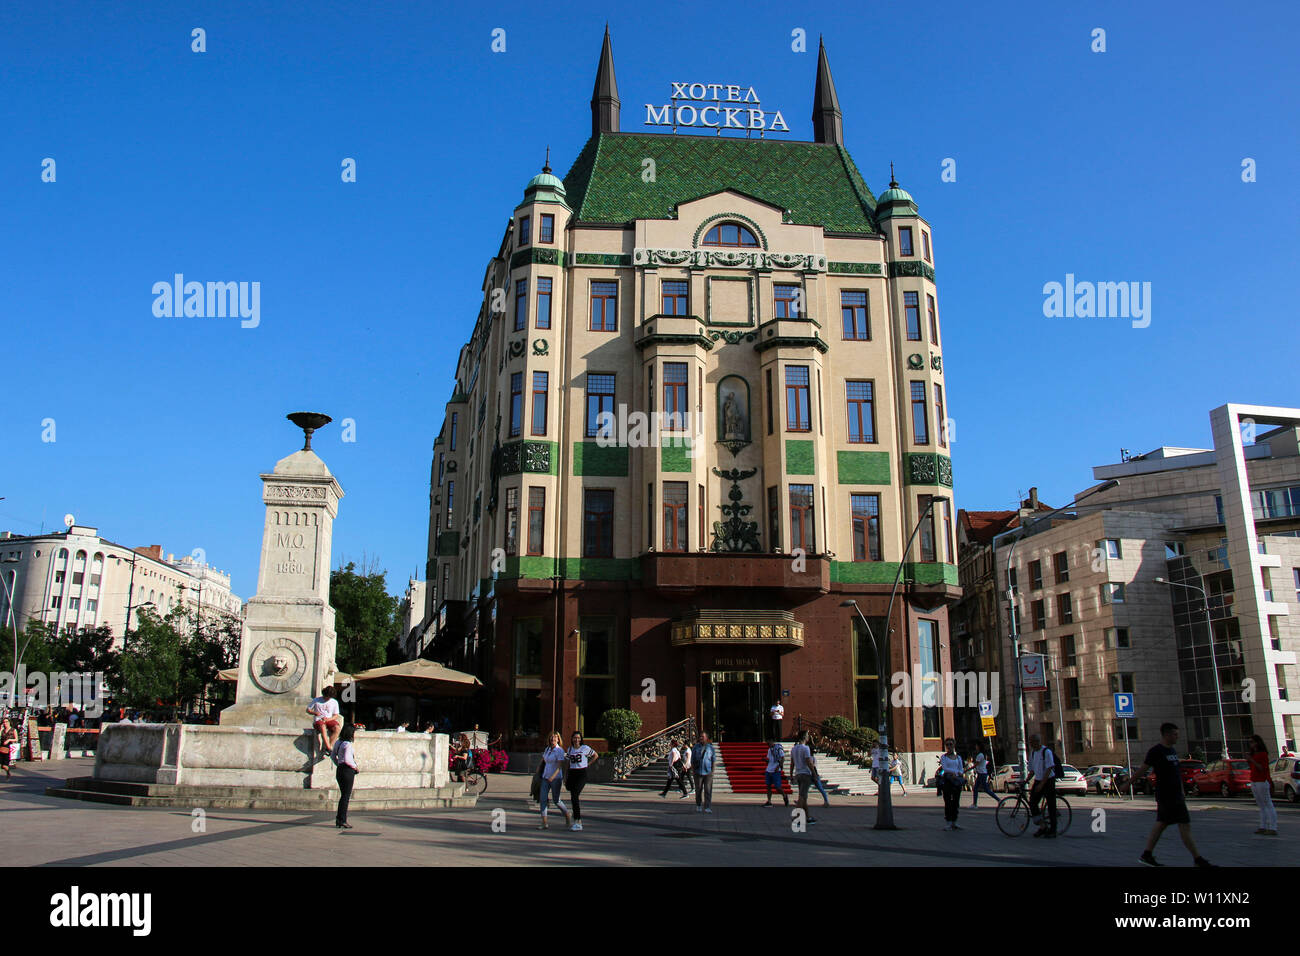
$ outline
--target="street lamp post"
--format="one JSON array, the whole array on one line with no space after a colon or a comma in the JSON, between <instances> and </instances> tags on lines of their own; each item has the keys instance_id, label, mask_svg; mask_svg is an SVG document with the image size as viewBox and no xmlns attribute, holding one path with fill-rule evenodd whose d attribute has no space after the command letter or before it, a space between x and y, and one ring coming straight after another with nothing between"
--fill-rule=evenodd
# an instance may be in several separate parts
<instances>
[{"instance_id":1,"label":"street lamp post","mask_svg":"<svg viewBox=\"0 0 1300 956\"><path fill-rule=\"evenodd\" d=\"M133 584L136 562L138 559L138 555L133 551L131 561L131 573L129 581L128 593L123 640L123 651L126 651L129 638L130 625L133 597ZM115 555L114 558L120 563L125 559L120 556Z\"/></svg>"},{"instance_id":2,"label":"street lamp post","mask_svg":"<svg viewBox=\"0 0 1300 956\"><path fill-rule=\"evenodd\" d=\"M841 602L842 607L852 606L861 618L876 651L878 676L881 692L881 709L879 735L880 747L888 754L888 734L889 712L887 697L887 681L884 672L884 659L864 615L853 599ZM892 610L902 578L903 571L910 548L924 522L930 515L937 500L948 503L950 499L931 496L907 541L900 559L895 581L891 590L886 616L885 646L887 650L889 637L892 630ZM882 783L878 784L877 818L873 829L891 830L898 829L893 819L890 777L886 768Z\"/></svg>"},{"instance_id":3,"label":"street lamp post","mask_svg":"<svg viewBox=\"0 0 1300 956\"><path fill-rule=\"evenodd\" d=\"M1214 645L1214 637L1207 593L1203 586L1204 578L1198 575L1202 582L1201 586L1169 581L1162 577L1155 578L1156 583L1193 590L1201 593L1207 628L1207 636L1209 643L1214 681L1216 701L1223 744L1223 750L1222 757L1226 759L1229 755L1228 740L1226 729L1226 722L1223 709L1219 670L1217 663L1217 656Z\"/></svg>"},{"instance_id":4,"label":"street lamp post","mask_svg":"<svg viewBox=\"0 0 1300 956\"><path fill-rule=\"evenodd\" d=\"M1029 515L1023 523L1018 535L1013 539L1007 561L1007 596L1009 607L1009 628L1014 658L1017 720L1019 774L1022 785L1026 777L1027 755L1025 733L1025 710L1021 671L1021 647L1017 622L1016 586L1011 584L1011 573L1014 566L1014 554L1017 546L1028 534L1027 522L1040 520L1037 515ZM1118 486L1119 480L1111 479L1075 499L1069 504L1044 515L1041 520L1050 520L1062 512L1076 508L1078 503L1091 496ZM995 572L996 564L997 537L993 544Z\"/></svg>"}]
</instances>

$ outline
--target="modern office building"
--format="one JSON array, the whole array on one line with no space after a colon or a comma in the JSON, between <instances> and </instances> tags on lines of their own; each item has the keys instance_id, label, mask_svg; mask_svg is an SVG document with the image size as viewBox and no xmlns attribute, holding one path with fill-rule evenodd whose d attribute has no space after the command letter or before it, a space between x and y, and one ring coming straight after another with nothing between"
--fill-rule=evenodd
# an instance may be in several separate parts
<instances>
[{"instance_id":1,"label":"modern office building","mask_svg":"<svg viewBox=\"0 0 1300 956\"><path fill-rule=\"evenodd\" d=\"M818 52L810 142L725 129L752 90L720 84L683 84L669 114L650 104L647 118L719 120L711 136L623 131L611 44L606 33L591 102L592 132L562 180L547 166L529 181L482 279L482 306L456 365L456 379L431 461L426 654L478 674L490 688L485 720L518 750L535 746L552 728L597 737L599 717L612 706L637 710L647 734L690 716L727 741L762 740L768 706L783 701L788 734L799 716L818 722L833 714L876 727L882 679L948 672L948 606L957 596L952 470L934 236L913 198L895 183L875 198L845 146L845 124L824 49ZM952 710L941 704L890 707L894 741L907 752L935 753L952 727ZM847 602L853 599L872 625L868 635ZM887 660L877 664L871 638L887 646Z\"/></svg>"},{"instance_id":2,"label":"modern office building","mask_svg":"<svg viewBox=\"0 0 1300 956\"><path fill-rule=\"evenodd\" d=\"M34 535L0 534L0 622L21 629L31 620L47 622L61 630L108 625L120 640L128 624L134 630L142 606L164 615L182 602L207 614L242 615L242 600L230 591L230 576L188 556L177 559L157 545L132 549L100 537L97 528L73 524L65 532Z\"/></svg>"}]
</instances>

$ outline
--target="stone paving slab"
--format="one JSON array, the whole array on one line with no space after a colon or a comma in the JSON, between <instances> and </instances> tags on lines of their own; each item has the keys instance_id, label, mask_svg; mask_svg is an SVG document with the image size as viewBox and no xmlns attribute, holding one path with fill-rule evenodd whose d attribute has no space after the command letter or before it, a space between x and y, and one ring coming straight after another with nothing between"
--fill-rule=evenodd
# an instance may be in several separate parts
<instances>
[{"instance_id":1,"label":"stone paving slab","mask_svg":"<svg viewBox=\"0 0 1300 956\"><path fill-rule=\"evenodd\" d=\"M564 829L562 817L553 813L551 830L541 831L527 796L529 777L522 774L493 774L478 807L353 813L353 831L335 831L332 812L209 810L202 815L205 832L194 832L195 818L188 810L120 807L47 798L43 790L63 777L89 773L92 761L67 760L57 764L20 764L11 781L0 780L0 863L12 866L330 866L339 864L396 866L675 865L769 866L776 865L978 866L1134 866L1155 814L1150 798L1071 797L1075 818L1070 832L1054 841L1006 837L995 827L993 801L960 812L961 832L944 831L941 801L930 791L915 791L894 801L898 831L873 831L875 800L869 797L837 797L827 809L815 798L810 808L817 823L803 833L792 832L790 812L780 804L764 808L760 797L718 794L712 815L695 812L694 802L607 785L590 785L582 795L585 829L578 834ZM1279 805L1281 837L1253 837L1258 817L1250 798L1191 800L1193 832L1205 857L1227 867L1292 865L1294 833L1300 833L1300 807ZM1191 865L1175 831L1168 831L1156 853L1170 867ZM1094 812L1099 809L1105 831L1093 832Z\"/></svg>"}]
</instances>

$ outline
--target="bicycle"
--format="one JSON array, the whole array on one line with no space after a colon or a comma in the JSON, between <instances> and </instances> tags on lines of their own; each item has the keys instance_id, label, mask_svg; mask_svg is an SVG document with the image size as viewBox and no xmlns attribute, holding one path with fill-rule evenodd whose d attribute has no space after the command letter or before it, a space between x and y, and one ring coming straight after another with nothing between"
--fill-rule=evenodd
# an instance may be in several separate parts
<instances>
[{"instance_id":1,"label":"bicycle","mask_svg":"<svg viewBox=\"0 0 1300 956\"><path fill-rule=\"evenodd\" d=\"M480 796L485 793L488 785L487 774L471 764L457 773L457 779L465 785L465 795Z\"/></svg>"},{"instance_id":2,"label":"bicycle","mask_svg":"<svg viewBox=\"0 0 1300 956\"><path fill-rule=\"evenodd\" d=\"M1027 828L1031 817L1028 800L1022 787L1015 792L1015 797L1006 797L999 800L995 818L998 827L1006 836L1013 837L1022 835ZM1062 835L1067 832L1072 820L1072 810L1068 801L1063 795L1056 795L1057 813L1057 834Z\"/></svg>"}]
</instances>

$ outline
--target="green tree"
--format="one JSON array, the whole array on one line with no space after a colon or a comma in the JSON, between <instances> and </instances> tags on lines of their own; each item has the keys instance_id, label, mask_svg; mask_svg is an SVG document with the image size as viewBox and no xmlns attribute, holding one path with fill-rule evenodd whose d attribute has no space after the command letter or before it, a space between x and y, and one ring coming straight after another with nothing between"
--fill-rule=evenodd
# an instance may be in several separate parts
<instances>
[{"instance_id":1,"label":"green tree","mask_svg":"<svg viewBox=\"0 0 1300 956\"><path fill-rule=\"evenodd\" d=\"M339 669L347 673L354 673L385 664L386 647L392 639L399 600L388 593L385 573L364 559L360 572L352 561L333 571L330 580L330 602L336 613L335 627L337 638L336 659Z\"/></svg>"},{"instance_id":2,"label":"green tree","mask_svg":"<svg viewBox=\"0 0 1300 956\"><path fill-rule=\"evenodd\" d=\"M233 702L234 685L219 680L218 672L233 667L238 663L241 635L241 624L238 618L224 613L209 613L200 618L196 609L188 635L182 646L180 682L182 701L185 705L203 700L213 707L219 709Z\"/></svg>"},{"instance_id":3,"label":"green tree","mask_svg":"<svg viewBox=\"0 0 1300 956\"><path fill-rule=\"evenodd\" d=\"M53 643L53 669L68 672L89 673L102 672L110 687L119 686L121 681L121 655L114 647L115 639L110 625L100 625L96 627L86 627L69 634L63 639L56 638Z\"/></svg>"},{"instance_id":4,"label":"green tree","mask_svg":"<svg viewBox=\"0 0 1300 956\"><path fill-rule=\"evenodd\" d=\"M129 645L122 655L123 697L127 705L134 708L151 709L159 705L170 706L174 713L180 704L184 611L178 607L162 619L152 609L142 608L138 614L137 627L131 631Z\"/></svg>"}]
</instances>

